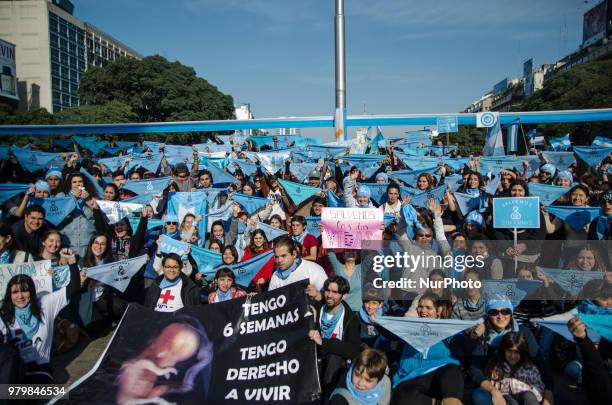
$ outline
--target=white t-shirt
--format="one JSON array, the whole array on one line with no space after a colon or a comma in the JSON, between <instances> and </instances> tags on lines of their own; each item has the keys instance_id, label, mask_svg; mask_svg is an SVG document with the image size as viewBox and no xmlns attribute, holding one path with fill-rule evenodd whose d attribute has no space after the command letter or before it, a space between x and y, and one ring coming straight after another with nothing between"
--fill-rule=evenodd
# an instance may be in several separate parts
<instances>
[{"instance_id":1,"label":"white t-shirt","mask_svg":"<svg viewBox=\"0 0 612 405\"><path fill-rule=\"evenodd\" d=\"M269 290L273 290L290 284L301 280L308 279L310 284L314 285L318 290L322 290L325 280L327 280L327 276L323 268L316 263L306 260L302 260L301 264L290 274L288 278L284 280L278 277L276 270L273 274L269 286Z\"/></svg>"},{"instance_id":2,"label":"white t-shirt","mask_svg":"<svg viewBox=\"0 0 612 405\"><path fill-rule=\"evenodd\" d=\"M401 206L401 201L398 200L394 205L391 205L387 202L385 202L383 206L385 215L386 214L390 214L394 215L397 213L401 212L402 204Z\"/></svg>"},{"instance_id":3,"label":"white t-shirt","mask_svg":"<svg viewBox=\"0 0 612 405\"><path fill-rule=\"evenodd\" d=\"M16 319L9 327L9 338L14 344L19 351L21 357L25 363L35 362L40 365L49 363L52 346L54 320L59 312L68 304L65 287L52 293L42 296L39 301L41 309L41 318L38 330L31 339L26 339ZM7 335L6 325L0 321L1 326L0 329L3 334Z\"/></svg>"},{"instance_id":4,"label":"white t-shirt","mask_svg":"<svg viewBox=\"0 0 612 405\"><path fill-rule=\"evenodd\" d=\"M178 280L180 281L175 285L161 290L157 303L154 310L160 312L173 312L180 309L184 306L181 298L182 280Z\"/></svg>"}]
</instances>

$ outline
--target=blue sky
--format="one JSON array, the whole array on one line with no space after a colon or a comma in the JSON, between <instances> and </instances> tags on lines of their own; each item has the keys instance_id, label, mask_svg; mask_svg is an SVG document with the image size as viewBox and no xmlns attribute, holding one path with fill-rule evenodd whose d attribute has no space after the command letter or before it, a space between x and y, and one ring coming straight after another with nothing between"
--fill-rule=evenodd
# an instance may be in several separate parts
<instances>
[{"instance_id":1,"label":"blue sky","mask_svg":"<svg viewBox=\"0 0 612 405\"><path fill-rule=\"evenodd\" d=\"M599 1L562 0L345 0L346 16L347 104L349 114L362 114L365 102L368 114L444 113L461 111L503 78L521 76L523 60L533 57L536 65L553 62L578 48L582 37L582 14ZM256 117L333 115L334 105L334 0L75 0L75 16L95 25L144 55L159 54L195 68L198 74L234 98L235 103L249 102Z\"/></svg>"}]
</instances>

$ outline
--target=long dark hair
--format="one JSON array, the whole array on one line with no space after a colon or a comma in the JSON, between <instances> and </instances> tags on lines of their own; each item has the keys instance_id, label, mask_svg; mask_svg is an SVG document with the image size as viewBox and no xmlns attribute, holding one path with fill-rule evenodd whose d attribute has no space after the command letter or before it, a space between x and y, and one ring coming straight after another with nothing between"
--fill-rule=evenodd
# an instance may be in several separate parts
<instances>
[{"instance_id":1,"label":"long dark hair","mask_svg":"<svg viewBox=\"0 0 612 405\"><path fill-rule=\"evenodd\" d=\"M92 198L99 199L100 197L97 192L92 183L86 176L80 173L76 172L70 174L67 179L63 184L63 191L66 195L70 195L72 188L71 182L74 177L80 177L83 181L83 185L85 189L89 194Z\"/></svg>"},{"instance_id":2,"label":"long dark hair","mask_svg":"<svg viewBox=\"0 0 612 405\"><path fill-rule=\"evenodd\" d=\"M252 232L250 242L247 248L251 253L253 257L259 254L260 252L256 250L256 248L254 242L254 237L255 235L259 235L263 236L264 240L264 243L262 247L263 250L268 250L269 248L269 243L266 235L264 231L260 229L257 229Z\"/></svg>"},{"instance_id":3,"label":"long dark hair","mask_svg":"<svg viewBox=\"0 0 612 405\"><path fill-rule=\"evenodd\" d=\"M503 365L506 361L505 352L509 349L516 347L519 351L520 355L520 359L518 363L511 367L510 375L504 375L500 378L513 377L516 372L523 366L527 364L534 364L529 351L529 346L522 332L509 332L502 337L500 344L493 356L488 363L485 369L485 374L490 378L494 368L497 367L503 370Z\"/></svg>"},{"instance_id":4,"label":"long dark hair","mask_svg":"<svg viewBox=\"0 0 612 405\"><path fill-rule=\"evenodd\" d=\"M33 317L34 315L40 322L41 318L41 309L33 279L27 275L20 274L12 277L7 285L4 298L1 309L2 317L8 324L9 327L15 320L15 306L12 301L11 294L12 287L16 285L19 287L19 291L26 292L30 292L30 306Z\"/></svg>"},{"instance_id":5,"label":"long dark hair","mask_svg":"<svg viewBox=\"0 0 612 405\"><path fill-rule=\"evenodd\" d=\"M232 255L234 259L233 263L230 264L234 264L238 262L239 260L239 255L237 250L234 246L230 245L226 245L222 250L222 256L228 249ZM228 266L227 265L224 261L223 264L224 265Z\"/></svg>"},{"instance_id":6,"label":"long dark hair","mask_svg":"<svg viewBox=\"0 0 612 405\"><path fill-rule=\"evenodd\" d=\"M9 225L5 222L1 222L0 225L0 236L1 236L5 238L11 237L7 244L6 242L6 247L7 251L9 251L17 248L16 244L17 244L14 233L10 225Z\"/></svg>"},{"instance_id":7,"label":"long dark hair","mask_svg":"<svg viewBox=\"0 0 612 405\"><path fill-rule=\"evenodd\" d=\"M84 257L83 263L83 267L93 267L97 265L94 255L92 251L92 246L95 239L101 236L105 236L107 243L105 252L102 258L105 264L106 263L112 262L112 256L111 237L107 233L98 231L93 234L90 239L88 244L86 253Z\"/></svg>"}]
</instances>

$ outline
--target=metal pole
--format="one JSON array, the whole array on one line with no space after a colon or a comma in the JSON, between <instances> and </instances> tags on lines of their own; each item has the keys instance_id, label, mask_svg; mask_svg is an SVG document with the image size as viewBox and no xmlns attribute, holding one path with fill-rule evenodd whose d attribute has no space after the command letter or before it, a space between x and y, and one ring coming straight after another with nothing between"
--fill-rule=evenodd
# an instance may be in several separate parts
<instances>
[{"instance_id":1,"label":"metal pole","mask_svg":"<svg viewBox=\"0 0 612 405\"><path fill-rule=\"evenodd\" d=\"M344 17L344 0L336 0L335 29L335 108L335 133L337 141L340 143L348 140L348 135L346 132L346 126L345 122L346 114L346 83L345 60L345 40Z\"/></svg>"}]
</instances>

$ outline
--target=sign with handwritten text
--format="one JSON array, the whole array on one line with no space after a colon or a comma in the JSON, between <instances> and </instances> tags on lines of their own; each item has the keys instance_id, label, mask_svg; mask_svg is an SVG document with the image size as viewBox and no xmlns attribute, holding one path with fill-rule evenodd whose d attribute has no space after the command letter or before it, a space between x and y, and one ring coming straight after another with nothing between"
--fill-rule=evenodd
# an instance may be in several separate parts
<instances>
[{"instance_id":1,"label":"sign with handwritten text","mask_svg":"<svg viewBox=\"0 0 612 405\"><path fill-rule=\"evenodd\" d=\"M363 240L382 240L382 226L384 222L384 215L382 210L375 208L333 208L327 207L322 210L321 223L323 227L322 240L324 248L338 248L361 249Z\"/></svg>"}]
</instances>

